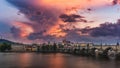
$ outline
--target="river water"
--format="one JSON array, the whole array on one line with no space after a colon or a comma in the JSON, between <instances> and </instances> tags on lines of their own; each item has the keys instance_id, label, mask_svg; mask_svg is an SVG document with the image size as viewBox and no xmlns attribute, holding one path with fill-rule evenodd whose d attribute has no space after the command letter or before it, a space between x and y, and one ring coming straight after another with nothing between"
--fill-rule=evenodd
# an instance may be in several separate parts
<instances>
[{"instance_id":1,"label":"river water","mask_svg":"<svg viewBox=\"0 0 120 68\"><path fill-rule=\"evenodd\" d=\"M56 53L47 54L37 53L0 53L0 68L120 68L120 61L116 61L110 60L111 61L105 60L97 60L85 57L76 56L68 54Z\"/></svg>"}]
</instances>

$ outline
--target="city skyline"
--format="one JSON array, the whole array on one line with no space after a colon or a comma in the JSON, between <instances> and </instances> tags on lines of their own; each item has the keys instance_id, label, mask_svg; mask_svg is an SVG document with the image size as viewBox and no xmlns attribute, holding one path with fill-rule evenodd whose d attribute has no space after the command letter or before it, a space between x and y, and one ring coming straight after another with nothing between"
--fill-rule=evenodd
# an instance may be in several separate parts
<instances>
[{"instance_id":1,"label":"city skyline","mask_svg":"<svg viewBox=\"0 0 120 68\"><path fill-rule=\"evenodd\" d=\"M0 36L4 37L3 38L26 43L31 43L39 41L39 42L43 42L54 41L58 42L64 39L75 42L86 42L101 43L101 42L110 44L114 44L120 41L120 15L119 16L120 9L120 1L118 0L83 0L57 0L19 0L21 1L15 0L0 0Z\"/></svg>"}]
</instances>

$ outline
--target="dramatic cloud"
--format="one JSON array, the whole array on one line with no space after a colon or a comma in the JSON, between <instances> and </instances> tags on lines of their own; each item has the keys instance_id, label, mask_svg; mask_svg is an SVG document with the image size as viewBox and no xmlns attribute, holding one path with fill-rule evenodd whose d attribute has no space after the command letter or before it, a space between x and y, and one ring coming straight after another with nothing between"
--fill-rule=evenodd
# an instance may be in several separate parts
<instances>
[{"instance_id":1,"label":"dramatic cloud","mask_svg":"<svg viewBox=\"0 0 120 68\"><path fill-rule=\"evenodd\" d=\"M21 36L21 34L20 36L21 32L20 29L16 28L17 27L13 27L11 28L11 32L15 38L16 36L17 38Z\"/></svg>"},{"instance_id":2,"label":"dramatic cloud","mask_svg":"<svg viewBox=\"0 0 120 68\"><path fill-rule=\"evenodd\" d=\"M52 28L53 30L54 26L55 28L58 22L58 17L61 12L56 9L52 10L51 8L42 7L42 6L37 7L33 5L30 5L32 4L27 1L28 0L24 1L11 0L7 0L14 5L20 10L19 15L22 13L23 14L30 20L31 20L32 23L30 24L34 30L34 33L38 33L46 31L46 35L47 37L47 33L49 36L48 32L49 34L49 30L50 32ZM53 33L55 32L57 31L53 31Z\"/></svg>"},{"instance_id":3,"label":"dramatic cloud","mask_svg":"<svg viewBox=\"0 0 120 68\"><path fill-rule=\"evenodd\" d=\"M56 38L53 37L55 36L47 35L42 34L45 32L40 32L42 33L33 33L28 36L28 39L32 40L41 39L46 41L50 41L51 39L51 41Z\"/></svg>"},{"instance_id":4,"label":"dramatic cloud","mask_svg":"<svg viewBox=\"0 0 120 68\"><path fill-rule=\"evenodd\" d=\"M120 4L120 0L113 0L112 4L113 2L113 5Z\"/></svg>"},{"instance_id":5,"label":"dramatic cloud","mask_svg":"<svg viewBox=\"0 0 120 68\"><path fill-rule=\"evenodd\" d=\"M60 15L60 19L61 17L62 21L67 22L85 22L86 24L87 20L83 19L84 17L79 15L73 14L69 15L65 14L61 14L63 15Z\"/></svg>"},{"instance_id":6,"label":"dramatic cloud","mask_svg":"<svg viewBox=\"0 0 120 68\"><path fill-rule=\"evenodd\" d=\"M112 2L112 0L35 0L36 2L36 4L43 5L48 5L52 7L57 6L59 8L70 8L74 7L81 8L94 7L101 6L102 4L102 6L107 4L111 4Z\"/></svg>"},{"instance_id":7,"label":"dramatic cloud","mask_svg":"<svg viewBox=\"0 0 120 68\"><path fill-rule=\"evenodd\" d=\"M115 24L109 23L101 24L100 27L93 28L93 29L90 34L91 34L91 36L99 37L100 36L107 36L120 37L120 20L117 20L119 21Z\"/></svg>"},{"instance_id":8,"label":"dramatic cloud","mask_svg":"<svg viewBox=\"0 0 120 68\"><path fill-rule=\"evenodd\" d=\"M89 35L93 37L106 36L118 36L119 34L119 30L118 32L115 30L120 28L119 27L118 25L117 27L115 26L120 24L103 24L99 27L93 28L87 28L83 29L77 28L74 26L76 22L81 22L86 23L90 22L86 19L86 15L84 18L84 15L79 13L78 11L84 9L88 9L86 10L90 11L93 9L90 7L99 7L113 4L117 4L118 2L118 0L83 0L6 0L10 3L16 8L19 10L18 15L24 15L28 20L29 18L30 22L25 22L25 23L21 21L16 23L16 20L15 22L13 25L13 26L11 29L11 31L14 37L24 37L29 39L30 40L35 40L37 39L48 40L46 41L54 39L55 40L58 38L66 38L75 40L87 40L89 39L83 36L89 36ZM111 30L112 32L114 29L114 33L113 33L109 31ZM72 23L74 25L70 26L72 25L68 25ZM66 23L66 22L70 22L71 23ZM116 34L115 34L116 32L118 33Z\"/></svg>"},{"instance_id":9,"label":"dramatic cloud","mask_svg":"<svg viewBox=\"0 0 120 68\"><path fill-rule=\"evenodd\" d=\"M113 5L116 5L118 0L113 0Z\"/></svg>"},{"instance_id":10,"label":"dramatic cloud","mask_svg":"<svg viewBox=\"0 0 120 68\"><path fill-rule=\"evenodd\" d=\"M15 37L26 37L30 35L30 34L34 32L33 28L29 25L21 22L15 22L14 25L15 26L11 28L11 31Z\"/></svg>"},{"instance_id":11,"label":"dramatic cloud","mask_svg":"<svg viewBox=\"0 0 120 68\"><path fill-rule=\"evenodd\" d=\"M87 28L81 29L81 31L83 34L88 33L89 33L90 36L95 37L108 37L106 36L115 37L120 37L120 20L118 20L117 23L113 23L107 22L103 24L99 24L101 25L99 27L91 28Z\"/></svg>"}]
</instances>

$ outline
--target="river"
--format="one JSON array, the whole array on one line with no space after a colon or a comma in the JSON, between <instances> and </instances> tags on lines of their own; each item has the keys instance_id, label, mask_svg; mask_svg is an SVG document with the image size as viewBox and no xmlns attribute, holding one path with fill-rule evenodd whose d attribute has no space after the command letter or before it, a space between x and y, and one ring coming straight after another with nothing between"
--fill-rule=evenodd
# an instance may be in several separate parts
<instances>
[{"instance_id":1,"label":"river","mask_svg":"<svg viewBox=\"0 0 120 68\"><path fill-rule=\"evenodd\" d=\"M116 61L110 60L111 61L105 60L96 60L91 58L76 56L68 54L56 53L47 54L39 53L0 53L0 68L120 68L120 61Z\"/></svg>"}]
</instances>

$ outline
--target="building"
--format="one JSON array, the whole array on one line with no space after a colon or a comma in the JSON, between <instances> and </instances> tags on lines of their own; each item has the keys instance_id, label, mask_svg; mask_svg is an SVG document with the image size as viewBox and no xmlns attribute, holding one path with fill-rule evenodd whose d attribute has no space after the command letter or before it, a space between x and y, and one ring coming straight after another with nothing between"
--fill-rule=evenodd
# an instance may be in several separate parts
<instances>
[{"instance_id":1,"label":"building","mask_svg":"<svg viewBox=\"0 0 120 68\"><path fill-rule=\"evenodd\" d=\"M33 46L32 44L32 52L37 52L38 51L38 47L35 43Z\"/></svg>"},{"instance_id":2,"label":"building","mask_svg":"<svg viewBox=\"0 0 120 68\"><path fill-rule=\"evenodd\" d=\"M75 45L74 43L74 48L77 49L84 49L82 48L87 49L89 48L89 49L93 48L93 43L76 43Z\"/></svg>"},{"instance_id":3,"label":"building","mask_svg":"<svg viewBox=\"0 0 120 68\"><path fill-rule=\"evenodd\" d=\"M11 51L14 52L25 52L25 45L21 44L12 44L11 47L12 48Z\"/></svg>"}]
</instances>

